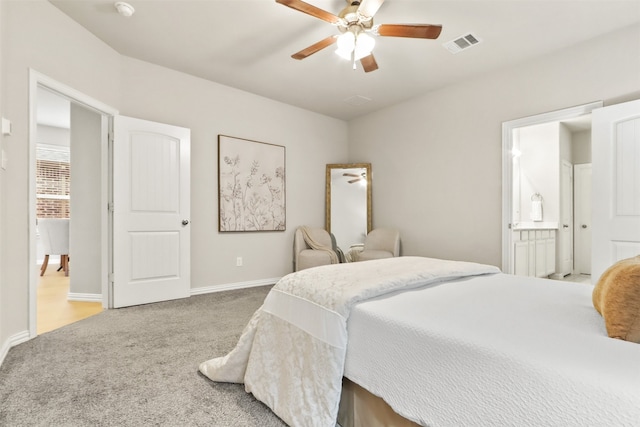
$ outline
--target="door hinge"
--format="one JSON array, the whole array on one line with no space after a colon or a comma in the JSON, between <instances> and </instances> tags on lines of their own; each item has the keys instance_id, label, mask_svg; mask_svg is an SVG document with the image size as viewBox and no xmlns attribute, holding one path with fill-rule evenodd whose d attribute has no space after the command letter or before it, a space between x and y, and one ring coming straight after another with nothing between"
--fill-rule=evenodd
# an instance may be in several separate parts
<instances>
[{"instance_id":1,"label":"door hinge","mask_svg":"<svg viewBox=\"0 0 640 427\"><path fill-rule=\"evenodd\" d=\"M108 274L108 280L110 284L113 284L114 282L114 274L113 272Z\"/></svg>"},{"instance_id":2,"label":"door hinge","mask_svg":"<svg viewBox=\"0 0 640 427\"><path fill-rule=\"evenodd\" d=\"M114 211L114 203L112 202L108 202L108 211L109 213L113 213Z\"/></svg>"}]
</instances>

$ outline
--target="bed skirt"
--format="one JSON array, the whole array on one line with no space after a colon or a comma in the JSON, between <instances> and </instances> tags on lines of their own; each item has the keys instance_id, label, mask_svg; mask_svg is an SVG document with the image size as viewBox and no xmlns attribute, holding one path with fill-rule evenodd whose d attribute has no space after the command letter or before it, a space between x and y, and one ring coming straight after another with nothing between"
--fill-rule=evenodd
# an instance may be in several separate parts
<instances>
[{"instance_id":1,"label":"bed skirt","mask_svg":"<svg viewBox=\"0 0 640 427\"><path fill-rule=\"evenodd\" d=\"M399 415L381 398L372 394L368 391L357 384L343 377L343 383L339 410L338 415L338 422L341 427L386 427L390 426L399 427L419 427L419 425Z\"/></svg>"}]
</instances>

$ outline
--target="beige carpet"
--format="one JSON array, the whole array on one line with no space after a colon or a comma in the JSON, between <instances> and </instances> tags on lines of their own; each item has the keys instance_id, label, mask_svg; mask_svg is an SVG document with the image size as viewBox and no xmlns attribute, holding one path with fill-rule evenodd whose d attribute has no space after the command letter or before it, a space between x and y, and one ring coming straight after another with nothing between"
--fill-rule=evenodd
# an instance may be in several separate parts
<instances>
[{"instance_id":1,"label":"beige carpet","mask_svg":"<svg viewBox=\"0 0 640 427\"><path fill-rule=\"evenodd\" d=\"M260 402L244 391L243 385L215 383L198 373L198 364L213 357L224 355L233 348L244 327L255 310L260 306L270 287L255 288L196 296L187 299L107 311L45 334L11 349L0 369L0 426L234 426L282 426L286 425Z\"/></svg>"}]
</instances>

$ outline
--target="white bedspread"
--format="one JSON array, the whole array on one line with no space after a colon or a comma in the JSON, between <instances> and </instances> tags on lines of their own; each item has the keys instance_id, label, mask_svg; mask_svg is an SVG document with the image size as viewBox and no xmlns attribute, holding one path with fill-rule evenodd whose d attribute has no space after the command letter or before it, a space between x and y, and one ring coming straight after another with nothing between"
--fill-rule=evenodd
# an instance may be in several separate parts
<instances>
[{"instance_id":1,"label":"white bedspread","mask_svg":"<svg viewBox=\"0 0 640 427\"><path fill-rule=\"evenodd\" d=\"M279 417L292 426L335 426L338 408L347 342L347 321L352 307L360 301L401 290L417 288L451 279L500 272L496 267L472 263L447 261L418 257L401 257L356 263L323 266L305 270L285 276L272 289L261 308L254 315L242 334L237 345L228 355L201 363L200 372L215 381L244 383L246 390L270 407Z\"/></svg>"},{"instance_id":2,"label":"white bedspread","mask_svg":"<svg viewBox=\"0 0 640 427\"><path fill-rule=\"evenodd\" d=\"M603 319L592 306L591 295L593 287L589 285L498 274L486 277L474 277L364 302L354 307L348 324L349 344L345 367L345 376L382 398L400 414L422 425L433 427L456 426L556 426L561 427L608 426L640 426L640 345L607 337Z\"/></svg>"}]
</instances>

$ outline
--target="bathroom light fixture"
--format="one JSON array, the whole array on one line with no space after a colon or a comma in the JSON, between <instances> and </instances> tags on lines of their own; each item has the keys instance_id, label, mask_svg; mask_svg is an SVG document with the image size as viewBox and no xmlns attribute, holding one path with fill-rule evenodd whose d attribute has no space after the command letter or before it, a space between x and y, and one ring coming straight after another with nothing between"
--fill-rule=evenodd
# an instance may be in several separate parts
<instances>
[{"instance_id":1,"label":"bathroom light fixture","mask_svg":"<svg viewBox=\"0 0 640 427\"><path fill-rule=\"evenodd\" d=\"M134 14L135 10L134 7L127 3L122 1L117 1L114 5L119 14L125 17L130 17Z\"/></svg>"}]
</instances>

